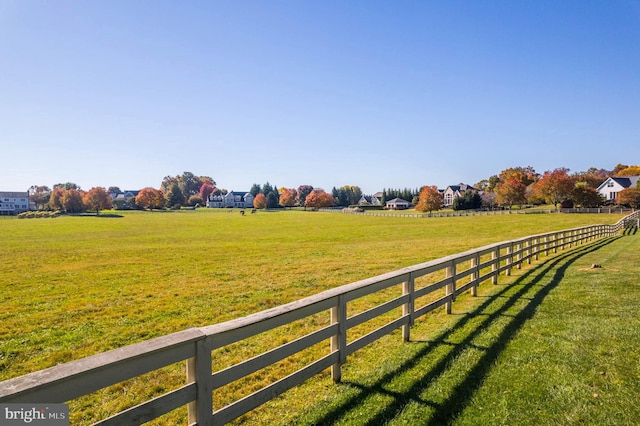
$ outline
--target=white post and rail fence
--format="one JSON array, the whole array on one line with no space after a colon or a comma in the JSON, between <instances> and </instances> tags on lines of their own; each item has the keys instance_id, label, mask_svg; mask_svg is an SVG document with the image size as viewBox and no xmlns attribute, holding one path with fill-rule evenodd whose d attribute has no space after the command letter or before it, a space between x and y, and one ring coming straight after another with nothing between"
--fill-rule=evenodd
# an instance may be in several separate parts
<instances>
[{"instance_id":1,"label":"white post and rail fence","mask_svg":"<svg viewBox=\"0 0 640 426\"><path fill-rule=\"evenodd\" d=\"M558 251L616 235L625 228L640 226L640 211L636 211L613 225L595 225L537 235L493 244L398 270L336 288L296 301L241 318L209 326L189 329L56 366L0 382L0 403L56 403L67 402L118 383L179 362L186 362L186 380L183 386L94 423L98 425L132 425L147 422L183 406L188 405L188 424L193 425L221 425L233 420L329 368L334 382L341 381L341 367L351 354L397 329L401 329L402 340L410 340L410 328L416 319L442 306L450 313L452 304L461 293L469 291L473 297L479 284L486 282L496 283L500 274L509 275L512 269ZM222 369L211 368L217 364L212 352L282 326L324 313L331 320L301 337ZM326 344L326 352L295 372L265 386L245 397L214 409L213 393L218 389L268 367L317 344ZM349 306L357 300L375 294L376 305L349 317ZM350 337L351 330L372 320L384 318L384 324L376 323L375 329Z\"/></svg>"}]
</instances>

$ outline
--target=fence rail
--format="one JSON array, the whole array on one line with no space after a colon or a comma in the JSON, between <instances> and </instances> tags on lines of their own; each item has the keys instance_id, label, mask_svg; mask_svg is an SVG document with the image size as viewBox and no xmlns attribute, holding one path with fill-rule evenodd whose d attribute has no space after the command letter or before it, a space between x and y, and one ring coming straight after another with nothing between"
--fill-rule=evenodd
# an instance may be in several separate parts
<instances>
[{"instance_id":1,"label":"fence rail","mask_svg":"<svg viewBox=\"0 0 640 426\"><path fill-rule=\"evenodd\" d=\"M387 210L361 210L350 208L325 208L317 210L324 212L333 212L356 215L387 217L426 218L452 217L475 216L488 216L518 214L540 214L563 213L586 213L597 214L601 213L608 214L614 214L632 213L633 209L617 207L618 208L609 207L604 208L562 208L557 210L551 209L529 209L507 210L467 210L424 213L399 213Z\"/></svg>"},{"instance_id":2,"label":"fence rail","mask_svg":"<svg viewBox=\"0 0 640 426\"><path fill-rule=\"evenodd\" d=\"M218 324L186 330L106 352L11 379L0 383L0 403L37 402L66 402L104 388L178 362L186 361L186 385L94 424L100 425L142 424L187 404L189 424L206 425L224 424L259 406L321 372L330 369L333 381L341 381L341 368L349 355L399 328L404 341L410 340L410 327L416 319L442 306L451 314L452 304L461 293L469 291L475 296L478 285L488 280L496 285L499 274L509 275L513 269L549 254L597 239L616 235L626 227L639 227L640 211L636 211L613 225L595 225L536 235L489 245L405 268L342 286L283 305L244 317ZM310 333L223 369L213 371L212 351L323 312L330 317L329 325L319 327ZM327 352L297 371L266 386L243 398L214 410L212 395L215 390L323 342L327 343ZM384 293L388 298L371 308L348 316L348 308L353 301ZM381 318L388 322L361 335L351 336L350 331L372 320ZM384 290L398 288L398 294Z\"/></svg>"}]
</instances>

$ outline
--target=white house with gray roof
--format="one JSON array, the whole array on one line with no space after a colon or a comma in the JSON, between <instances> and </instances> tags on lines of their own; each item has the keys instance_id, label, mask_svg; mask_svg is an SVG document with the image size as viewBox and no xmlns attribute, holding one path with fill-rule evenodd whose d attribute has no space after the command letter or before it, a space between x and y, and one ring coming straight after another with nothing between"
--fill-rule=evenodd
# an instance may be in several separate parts
<instances>
[{"instance_id":1,"label":"white house with gray roof","mask_svg":"<svg viewBox=\"0 0 640 426\"><path fill-rule=\"evenodd\" d=\"M212 208L253 208L254 196L249 192L237 192L231 191L225 194L210 195L206 202L207 207Z\"/></svg>"},{"instance_id":2,"label":"white house with gray roof","mask_svg":"<svg viewBox=\"0 0 640 426\"><path fill-rule=\"evenodd\" d=\"M455 198L458 197L462 197L466 191L478 191L477 189L467 184L461 183L458 185L453 185L449 186L444 190L443 195L443 206L448 207L452 206Z\"/></svg>"},{"instance_id":3,"label":"white house with gray roof","mask_svg":"<svg viewBox=\"0 0 640 426\"><path fill-rule=\"evenodd\" d=\"M0 192L0 215L16 215L23 212L29 211L29 196L28 192Z\"/></svg>"},{"instance_id":4,"label":"white house with gray roof","mask_svg":"<svg viewBox=\"0 0 640 426\"><path fill-rule=\"evenodd\" d=\"M635 188L640 178L640 176L631 176L627 177L611 177L605 180L597 189L598 193L600 193L608 203L616 203L617 195L622 190L630 188Z\"/></svg>"}]
</instances>

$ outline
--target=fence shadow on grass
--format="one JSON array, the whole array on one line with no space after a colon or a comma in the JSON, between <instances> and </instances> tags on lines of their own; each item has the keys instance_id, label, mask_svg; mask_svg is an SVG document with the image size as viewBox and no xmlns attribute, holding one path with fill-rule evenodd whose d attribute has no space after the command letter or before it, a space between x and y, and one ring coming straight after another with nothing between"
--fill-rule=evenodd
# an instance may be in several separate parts
<instances>
[{"instance_id":1,"label":"fence shadow on grass","mask_svg":"<svg viewBox=\"0 0 640 426\"><path fill-rule=\"evenodd\" d=\"M353 381L343 381L342 386L348 386L359 390L358 394L330 412L315 420L314 424L328 425L343 420L348 413L363 404L366 399L374 395L384 395L391 398L392 402L363 423L369 425L380 425L397 417L409 403L414 403L430 407L434 414L429 418L423 418L419 423L428 426L451 424L464 409L491 369L494 362L522 327L534 314L537 308L545 298L562 280L567 270L576 260L609 244L621 237L615 237L573 250L549 259L527 271L513 283L487 298L483 303L466 314L452 327L445 331L412 357L404 362L396 369L387 373L372 385L366 385ZM508 322L489 346L483 347L484 353L473 365L468 366L463 379L449 391L446 399L441 402L425 400L421 394L430 387L430 383L446 373L459 355L473 345L473 340L494 323L509 317ZM421 360L443 345L451 349L404 392L396 392L387 390L396 377L416 368ZM480 314L486 316L479 323L460 343L452 344L448 341L456 332L460 332L473 319L477 319ZM515 314L506 312L512 309L516 303L525 300L526 304ZM495 303L501 303L500 307L490 313L484 313ZM510 295L518 285L523 286ZM553 276L548 276L553 270ZM535 291L535 286L541 287Z\"/></svg>"}]
</instances>

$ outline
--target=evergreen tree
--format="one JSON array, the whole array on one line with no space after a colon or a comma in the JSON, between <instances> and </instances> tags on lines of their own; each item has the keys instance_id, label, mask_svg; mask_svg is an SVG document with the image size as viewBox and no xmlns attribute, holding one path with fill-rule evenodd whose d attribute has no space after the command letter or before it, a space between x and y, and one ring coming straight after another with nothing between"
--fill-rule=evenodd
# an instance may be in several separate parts
<instances>
[{"instance_id":1,"label":"evergreen tree","mask_svg":"<svg viewBox=\"0 0 640 426\"><path fill-rule=\"evenodd\" d=\"M166 195L166 200L168 208L169 207L181 206L185 204L185 200L184 195L177 182L174 182L170 187Z\"/></svg>"},{"instance_id":2,"label":"evergreen tree","mask_svg":"<svg viewBox=\"0 0 640 426\"><path fill-rule=\"evenodd\" d=\"M261 188L259 184L254 183L251 188L249 192L255 197L257 194L261 193Z\"/></svg>"}]
</instances>

